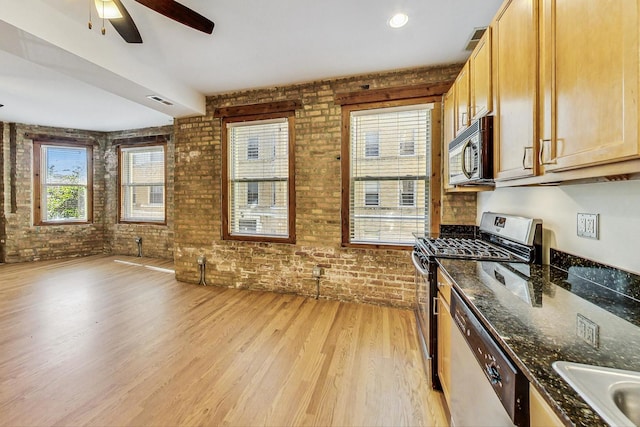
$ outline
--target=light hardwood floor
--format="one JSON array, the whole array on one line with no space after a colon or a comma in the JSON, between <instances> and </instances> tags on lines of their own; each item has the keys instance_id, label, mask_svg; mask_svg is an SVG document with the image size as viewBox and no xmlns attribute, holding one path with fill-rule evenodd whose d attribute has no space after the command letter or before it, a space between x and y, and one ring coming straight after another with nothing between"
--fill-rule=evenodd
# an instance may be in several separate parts
<instances>
[{"instance_id":1,"label":"light hardwood floor","mask_svg":"<svg viewBox=\"0 0 640 427\"><path fill-rule=\"evenodd\" d=\"M170 272L148 268L139 263L171 270L171 263L147 258L99 257L0 266L0 425L311 425L358 426L446 425L439 394L428 389L417 344L414 317L411 311L314 299L291 295L197 286L178 282Z\"/></svg>"}]
</instances>

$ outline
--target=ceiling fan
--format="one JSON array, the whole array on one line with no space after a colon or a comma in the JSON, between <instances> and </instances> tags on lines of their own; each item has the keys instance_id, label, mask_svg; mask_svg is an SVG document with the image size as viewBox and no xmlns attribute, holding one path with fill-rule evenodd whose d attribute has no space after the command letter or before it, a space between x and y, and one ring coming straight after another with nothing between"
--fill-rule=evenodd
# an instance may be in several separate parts
<instances>
[{"instance_id":1,"label":"ceiling fan","mask_svg":"<svg viewBox=\"0 0 640 427\"><path fill-rule=\"evenodd\" d=\"M187 7L173 0L134 0L137 2L171 19L190 27L211 35L215 24L210 20ZM120 0L95 0L96 8L101 18L107 19L121 36L128 43L142 43L142 39L134 21ZM89 28L93 27L90 19L89 24ZM103 27L102 32L106 32Z\"/></svg>"}]
</instances>

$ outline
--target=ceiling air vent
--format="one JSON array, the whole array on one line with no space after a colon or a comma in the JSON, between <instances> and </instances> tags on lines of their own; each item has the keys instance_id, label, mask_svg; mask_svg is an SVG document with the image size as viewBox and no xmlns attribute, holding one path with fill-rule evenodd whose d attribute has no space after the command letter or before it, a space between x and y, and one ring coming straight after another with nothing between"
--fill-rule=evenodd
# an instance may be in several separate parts
<instances>
[{"instance_id":1,"label":"ceiling air vent","mask_svg":"<svg viewBox=\"0 0 640 427\"><path fill-rule=\"evenodd\" d=\"M151 95L147 96L148 99L170 106L174 104L167 100L166 100L159 96L155 95Z\"/></svg>"},{"instance_id":2,"label":"ceiling air vent","mask_svg":"<svg viewBox=\"0 0 640 427\"><path fill-rule=\"evenodd\" d=\"M466 46L465 50L469 51L473 51L473 50L476 46L486 30L487 27L482 27L478 28L474 28L474 29L470 38Z\"/></svg>"}]
</instances>

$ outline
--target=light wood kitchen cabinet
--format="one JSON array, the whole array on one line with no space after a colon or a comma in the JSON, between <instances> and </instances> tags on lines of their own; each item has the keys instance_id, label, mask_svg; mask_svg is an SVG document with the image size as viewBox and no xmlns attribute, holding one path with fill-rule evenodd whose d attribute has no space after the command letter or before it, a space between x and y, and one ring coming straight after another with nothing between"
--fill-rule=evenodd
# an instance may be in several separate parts
<instances>
[{"instance_id":1,"label":"light wood kitchen cabinet","mask_svg":"<svg viewBox=\"0 0 640 427\"><path fill-rule=\"evenodd\" d=\"M542 0L540 44L542 62L540 67L541 87L541 146L538 154L545 172L572 169L640 157L638 110L639 72L639 15L638 0L620 0L605 3L592 0Z\"/></svg>"},{"instance_id":2,"label":"light wood kitchen cabinet","mask_svg":"<svg viewBox=\"0 0 640 427\"><path fill-rule=\"evenodd\" d=\"M485 115L492 110L491 78L490 32L488 28L451 88L443 97L443 175L444 179L443 186L445 192L475 192L493 190L494 186L456 186L449 184L448 159L448 145L459 133L470 125L471 119L475 119Z\"/></svg>"},{"instance_id":3,"label":"light wood kitchen cabinet","mask_svg":"<svg viewBox=\"0 0 640 427\"><path fill-rule=\"evenodd\" d=\"M534 176L538 173L537 151L538 141L538 110L537 105L538 77L538 2L529 0L507 0L504 4L492 24L493 52L493 76L495 100L494 139L494 158L495 180L502 180Z\"/></svg>"},{"instance_id":4,"label":"light wood kitchen cabinet","mask_svg":"<svg viewBox=\"0 0 640 427\"><path fill-rule=\"evenodd\" d=\"M491 29L489 26L473 51L469 60L470 94L470 113L472 121L484 116L492 111L492 97L491 48Z\"/></svg>"},{"instance_id":5,"label":"light wood kitchen cabinet","mask_svg":"<svg viewBox=\"0 0 640 427\"><path fill-rule=\"evenodd\" d=\"M443 151L448 151L448 144L454 139L455 135L454 120L455 120L454 91L454 86L452 86L450 90L443 96L443 141L445 150Z\"/></svg>"},{"instance_id":6,"label":"light wood kitchen cabinet","mask_svg":"<svg viewBox=\"0 0 640 427\"><path fill-rule=\"evenodd\" d=\"M546 402L535 388L531 384L529 387L530 411L530 427L559 427L565 425Z\"/></svg>"},{"instance_id":7,"label":"light wood kitchen cabinet","mask_svg":"<svg viewBox=\"0 0 640 427\"><path fill-rule=\"evenodd\" d=\"M454 126L455 117L454 98L454 86L443 96L443 129L442 133L443 137L443 150L442 148L443 158L442 164L443 188L446 191L456 188L449 183L448 156L448 145L454 138L455 133Z\"/></svg>"},{"instance_id":8,"label":"light wood kitchen cabinet","mask_svg":"<svg viewBox=\"0 0 640 427\"><path fill-rule=\"evenodd\" d=\"M452 320L450 310L451 282L438 270L438 288L437 311L438 315L437 322L437 342L438 374L446 401L450 403L450 391L451 353L451 336Z\"/></svg>"},{"instance_id":9,"label":"light wood kitchen cabinet","mask_svg":"<svg viewBox=\"0 0 640 427\"><path fill-rule=\"evenodd\" d=\"M470 102L470 91L469 68L469 62L467 62L462 69L456 79L453 86L454 92L454 103L455 117L454 132L456 136L469 126L470 122L470 112L469 108Z\"/></svg>"}]
</instances>

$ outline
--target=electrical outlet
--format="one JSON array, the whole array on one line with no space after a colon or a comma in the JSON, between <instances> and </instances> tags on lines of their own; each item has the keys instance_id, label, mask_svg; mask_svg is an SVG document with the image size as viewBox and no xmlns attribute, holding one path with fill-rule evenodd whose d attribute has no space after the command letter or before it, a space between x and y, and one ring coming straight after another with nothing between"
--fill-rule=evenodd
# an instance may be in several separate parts
<instances>
[{"instance_id":1,"label":"electrical outlet","mask_svg":"<svg viewBox=\"0 0 640 427\"><path fill-rule=\"evenodd\" d=\"M595 239L599 238L598 234L599 222L599 214L579 213L577 215L577 236Z\"/></svg>"},{"instance_id":2,"label":"electrical outlet","mask_svg":"<svg viewBox=\"0 0 640 427\"><path fill-rule=\"evenodd\" d=\"M577 336L581 338L586 342L592 346L597 349L599 346L599 325L582 315L578 313L577 315L576 332Z\"/></svg>"}]
</instances>

